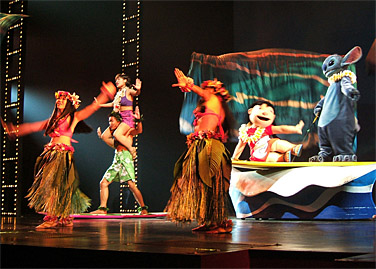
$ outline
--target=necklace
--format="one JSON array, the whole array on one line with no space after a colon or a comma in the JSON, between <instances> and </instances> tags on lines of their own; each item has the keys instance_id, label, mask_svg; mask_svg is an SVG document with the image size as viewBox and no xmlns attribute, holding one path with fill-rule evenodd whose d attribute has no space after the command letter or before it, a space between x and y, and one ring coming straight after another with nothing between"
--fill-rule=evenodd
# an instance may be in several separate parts
<instances>
[{"instance_id":1,"label":"necklace","mask_svg":"<svg viewBox=\"0 0 376 269\"><path fill-rule=\"evenodd\" d=\"M340 80L344 77L350 77L351 81L352 84L356 83L356 76L352 71L348 70L345 70L338 73L332 75L328 80L329 83L332 84Z\"/></svg>"},{"instance_id":2,"label":"necklace","mask_svg":"<svg viewBox=\"0 0 376 269\"><path fill-rule=\"evenodd\" d=\"M113 109L115 112L119 112L120 108L121 99L126 95L126 90L127 92L128 87L124 86L126 87L123 87L122 89L117 92L113 102Z\"/></svg>"},{"instance_id":3,"label":"necklace","mask_svg":"<svg viewBox=\"0 0 376 269\"><path fill-rule=\"evenodd\" d=\"M253 135L249 135L248 133L249 129L251 129L253 128L244 124L240 127L239 132L239 139L240 139L244 142L250 143L251 142L254 144L258 142L262 136L265 130L265 128L261 127L256 127L256 130Z\"/></svg>"}]
</instances>

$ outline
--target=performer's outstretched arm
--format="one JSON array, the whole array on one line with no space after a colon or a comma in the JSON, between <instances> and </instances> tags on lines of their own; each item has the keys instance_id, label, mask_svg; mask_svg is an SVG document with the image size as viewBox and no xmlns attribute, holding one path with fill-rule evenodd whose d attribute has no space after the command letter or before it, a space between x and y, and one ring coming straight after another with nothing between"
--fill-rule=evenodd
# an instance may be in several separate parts
<instances>
[{"instance_id":1,"label":"performer's outstretched arm","mask_svg":"<svg viewBox=\"0 0 376 269\"><path fill-rule=\"evenodd\" d=\"M285 125L272 126L271 129L272 127L273 134L302 134L302 129L304 125L304 123L301 119L300 122L296 125L295 126Z\"/></svg>"},{"instance_id":2,"label":"performer's outstretched arm","mask_svg":"<svg viewBox=\"0 0 376 269\"><path fill-rule=\"evenodd\" d=\"M192 91L197 94L205 100L207 100L211 97L211 93L202 89L202 88L194 84L194 83L193 79L186 76L184 74L180 69L176 68L175 68L174 72L176 77L178 81L178 83L172 85L172 87L178 87L183 91L188 92Z\"/></svg>"},{"instance_id":3,"label":"performer's outstretched arm","mask_svg":"<svg viewBox=\"0 0 376 269\"><path fill-rule=\"evenodd\" d=\"M100 108L100 105L106 103L111 97L112 96L113 97L116 92L116 88L113 83L109 82L108 83L102 82L101 92L91 104L87 106L83 109L75 113L75 120L78 122L82 120L84 120L89 117Z\"/></svg>"},{"instance_id":4,"label":"performer's outstretched arm","mask_svg":"<svg viewBox=\"0 0 376 269\"><path fill-rule=\"evenodd\" d=\"M10 138L14 138L20 136L24 136L32 133L41 131L45 130L46 127L49 119L45 120L36 122L20 124L18 127L13 125L12 123L8 123L4 122L1 118L1 122L4 129L7 133L7 134Z\"/></svg>"}]
</instances>

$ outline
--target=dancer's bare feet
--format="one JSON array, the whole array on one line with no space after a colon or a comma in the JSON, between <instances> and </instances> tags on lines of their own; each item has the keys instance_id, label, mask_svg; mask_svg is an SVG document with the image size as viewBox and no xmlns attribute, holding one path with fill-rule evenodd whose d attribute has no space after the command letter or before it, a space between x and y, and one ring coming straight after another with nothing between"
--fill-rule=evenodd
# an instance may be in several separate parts
<instances>
[{"instance_id":1,"label":"dancer's bare feet","mask_svg":"<svg viewBox=\"0 0 376 269\"><path fill-rule=\"evenodd\" d=\"M210 230L205 231L205 233L210 234L228 233L230 233L232 231L232 227L223 227L213 226L215 227L208 229Z\"/></svg>"},{"instance_id":2,"label":"dancer's bare feet","mask_svg":"<svg viewBox=\"0 0 376 269\"><path fill-rule=\"evenodd\" d=\"M143 210L142 210L140 214L143 215L148 215L148 211L145 209Z\"/></svg>"},{"instance_id":3,"label":"dancer's bare feet","mask_svg":"<svg viewBox=\"0 0 376 269\"><path fill-rule=\"evenodd\" d=\"M100 209L90 212L90 214L107 214L107 211L103 210L98 210Z\"/></svg>"},{"instance_id":4,"label":"dancer's bare feet","mask_svg":"<svg viewBox=\"0 0 376 269\"><path fill-rule=\"evenodd\" d=\"M233 225L232 220L227 220L217 226L216 225L212 227L207 231L205 233L213 234L226 233L230 233L232 231L232 227Z\"/></svg>"},{"instance_id":5,"label":"dancer's bare feet","mask_svg":"<svg viewBox=\"0 0 376 269\"><path fill-rule=\"evenodd\" d=\"M204 224L200 225L192 229L193 232L197 232L206 231L208 230L208 226L205 225L207 224Z\"/></svg>"},{"instance_id":6,"label":"dancer's bare feet","mask_svg":"<svg viewBox=\"0 0 376 269\"><path fill-rule=\"evenodd\" d=\"M213 224L208 226L205 224L199 226L191 230L194 232L203 232L209 234L229 233L232 231L232 220L228 220L219 225Z\"/></svg>"},{"instance_id":7,"label":"dancer's bare feet","mask_svg":"<svg viewBox=\"0 0 376 269\"><path fill-rule=\"evenodd\" d=\"M109 209L105 207L101 207L101 206L96 210L88 213L93 214L107 214L107 212Z\"/></svg>"},{"instance_id":8,"label":"dancer's bare feet","mask_svg":"<svg viewBox=\"0 0 376 269\"><path fill-rule=\"evenodd\" d=\"M73 227L73 218L71 217L67 217L65 218L60 218L59 220L59 224L60 226L69 227Z\"/></svg>"},{"instance_id":9,"label":"dancer's bare feet","mask_svg":"<svg viewBox=\"0 0 376 269\"><path fill-rule=\"evenodd\" d=\"M36 227L36 229L46 229L53 228L58 226L58 223L56 222L50 221L46 221L48 222L44 222Z\"/></svg>"},{"instance_id":10,"label":"dancer's bare feet","mask_svg":"<svg viewBox=\"0 0 376 269\"><path fill-rule=\"evenodd\" d=\"M150 214L148 212L148 206L144 205L145 206L140 207L137 209L140 215L146 215Z\"/></svg>"},{"instance_id":11,"label":"dancer's bare feet","mask_svg":"<svg viewBox=\"0 0 376 269\"><path fill-rule=\"evenodd\" d=\"M36 227L36 229L45 229L57 227L59 223L58 224L58 219L59 218L50 216L46 216L43 218L44 222Z\"/></svg>"}]
</instances>

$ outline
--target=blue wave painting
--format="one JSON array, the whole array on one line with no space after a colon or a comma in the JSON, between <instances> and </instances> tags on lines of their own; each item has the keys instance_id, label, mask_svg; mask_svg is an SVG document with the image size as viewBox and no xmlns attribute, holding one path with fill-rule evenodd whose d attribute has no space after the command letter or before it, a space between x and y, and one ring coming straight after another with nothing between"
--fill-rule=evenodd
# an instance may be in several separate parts
<instances>
[{"instance_id":1,"label":"blue wave painting","mask_svg":"<svg viewBox=\"0 0 376 269\"><path fill-rule=\"evenodd\" d=\"M243 172L233 168L230 189L230 196L238 218L286 219L369 219L376 215L375 196L376 165L371 165L348 167L307 167L261 171L247 171Z\"/></svg>"}]
</instances>

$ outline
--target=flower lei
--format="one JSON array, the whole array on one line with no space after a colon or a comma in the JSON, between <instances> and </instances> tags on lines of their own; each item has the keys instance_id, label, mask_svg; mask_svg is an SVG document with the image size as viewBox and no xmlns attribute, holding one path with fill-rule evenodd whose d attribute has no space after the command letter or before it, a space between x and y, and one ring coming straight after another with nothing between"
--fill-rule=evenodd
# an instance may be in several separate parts
<instances>
[{"instance_id":1,"label":"flower lei","mask_svg":"<svg viewBox=\"0 0 376 269\"><path fill-rule=\"evenodd\" d=\"M239 139L243 141L243 142L250 143L250 142L254 144L261 138L265 130L265 128L261 127L257 127L255 132L253 135L249 135L249 129L251 129L251 127L246 125L247 124L242 124L240 128L239 129Z\"/></svg>"},{"instance_id":2,"label":"flower lei","mask_svg":"<svg viewBox=\"0 0 376 269\"><path fill-rule=\"evenodd\" d=\"M79 100L79 97L75 92L72 94L66 91L58 91L56 92L55 93L55 98L57 99L61 96L66 96L67 99L70 100L75 108L76 110L80 105L81 100Z\"/></svg>"},{"instance_id":3,"label":"flower lei","mask_svg":"<svg viewBox=\"0 0 376 269\"><path fill-rule=\"evenodd\" d=\"M126 94L126 92L129 88L125 86L125 87L121 89L121 90L116 93L113 103L113 111L118 112L119 112L121 106L120 104L121 100Z\"/></svg>"},{"instance_id":4,"label":"flower lei","mask_svg":"<svg viewBox=\"0 0 376 269\"><path fill-rule=\"evenodd\" d=\"M201 131L197 131L186 136L187 137L187 141L186 142L188 146L189 147L195 140L210 139L216 139L222 141L220 142L224 142L226 141L226 137L222 137L222 135L211 130L199 130Z\"/></svg>"},{"instance_id":5,"label":"flower lei","mask_svg":"<svg viewBox=\"0 0 376 269\"><path fill-rule=\"evenodd\" d=\"M45 145L44 150L47 151L51 150L55 150L60 152L69 151L73 153L74 152L74 148L71 146L61 143L55 143L57 144L51 143L47 143L49 144Z\"/></svg>"},{"instance_id":6,"label":"flower lei","mask_svg":"<svg viewBox=\"0 0 376 269\"><path fill-rule=\"evenodd\" d=\"M334 74L330 77L328 79L329 84L332 84L340 80L345 76L350 77L351 81L352 84L356 83L356 76L352 71L348 70L345 70L338 73Z\"/></svg>"}]
</instances>

